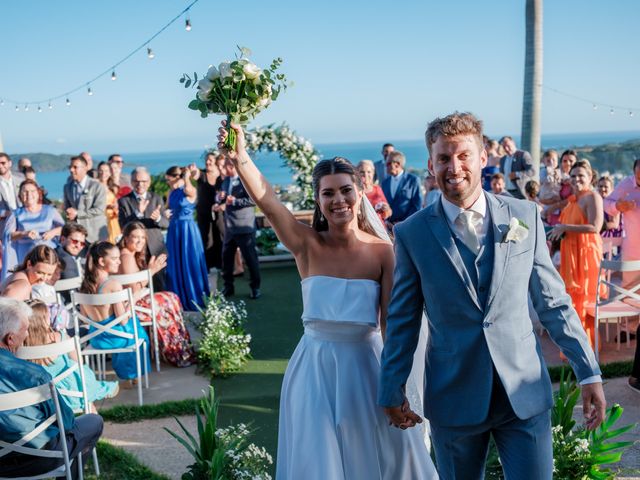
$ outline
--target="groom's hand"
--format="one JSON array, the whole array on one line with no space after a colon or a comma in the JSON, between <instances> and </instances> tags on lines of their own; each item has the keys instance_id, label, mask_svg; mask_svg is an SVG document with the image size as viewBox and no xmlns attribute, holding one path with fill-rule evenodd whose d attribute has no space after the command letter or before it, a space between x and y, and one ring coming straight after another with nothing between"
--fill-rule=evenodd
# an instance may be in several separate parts
<instances>
[{"instance_id":1,"label":"groom's hand","mask_svg":"<svg viewBox=\"0 0 640 480\"><path fill-rule=\"evenodd\" d=\"M408 400L406 398L402 405L397 407L385 407L384 410L389 419L391 425L403 429L414 427L417 423L422 423L422 418L411 410Z\"/></svg>"},{"instance_id":2,"label":"groom's hand","mask_svg":"<svg viewBox=\"0 0 640 480\"><path fill-rule=\"evenodd\" d=\"M604 420L606 407L606 401L602 384L601 382L587 384L582 386L583 413L585 420L585 426L587 430L593 430L599 426Z\"/></svg>"}]
</instances>

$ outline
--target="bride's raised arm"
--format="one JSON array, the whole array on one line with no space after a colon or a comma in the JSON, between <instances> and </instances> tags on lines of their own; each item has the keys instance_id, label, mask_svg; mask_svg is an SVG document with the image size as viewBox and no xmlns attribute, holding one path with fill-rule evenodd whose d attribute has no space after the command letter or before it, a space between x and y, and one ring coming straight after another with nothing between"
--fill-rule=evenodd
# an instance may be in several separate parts
<instances>
[{"instance_id":1,"label":"bride's raised arm","mask_svg":"<svg viewBox=\"0 0 640 480\"><path fill-rule=\"evenodd\" d=\"M219 129L218 142L218 147L225 150L234 164L245 189L270 222L280 240L295 256L302 251L306 240L314 232L311 228L297 221L293 214L280 202L271 186L259 170L246 151L246 145L245 136L241 126L232 123L231 127L236 132L236 149L232 151L223 146L228 134L226 127L226 121L222 121L223 127Z\"/></svg>"}]
</instances>

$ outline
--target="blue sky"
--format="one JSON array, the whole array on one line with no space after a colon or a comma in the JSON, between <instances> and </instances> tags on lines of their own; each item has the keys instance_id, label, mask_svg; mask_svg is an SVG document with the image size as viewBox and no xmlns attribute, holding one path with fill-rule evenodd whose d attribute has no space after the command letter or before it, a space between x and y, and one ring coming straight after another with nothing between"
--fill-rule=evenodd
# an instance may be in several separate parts
<instances>
[{"instance_id":1,"label":"blue sky","mask_svg":"<svg viewBox=\"0 0 640 480\"><path fill-rule=\"evenodd\" d=\"M0 97L6 104L0 108L0 131L6 151L92 152L197 149L213 142L217 118L203 119L185 107L194 92L184 90L177 81L183 72L205 72L208 65L232 58L236 44L252 48L255 63L266 65L276 55L285 59L283 70L296 85L253 122L255 126L284 121L315 143L419 139L430 119L457 109L472 111L484 119L486 131L491 135L520 134L524 54L524 0L477 1L473 0L358 1L342 0L265 2L250 0L239 2L200 0L191 10L192 32L185 32L183 19L172 26L151 44L157 58L148 61L144 50L117 69L118 80L103 77L91 87L96 93L89 98L83 90L71 96L71 108L57 100L53 110L17 112L7 99L33 100L55 96L89 80L128 54L191 2L180 0L112 0L108 2L26 0L0 3L2 26ZM564 0L544 3L544 84L560 90L605 103L640 108L640 38L637 33L640 3L635 0L594 1ZM609 112L544 90L542 133L622 131L640 131L640 111L631 118L626 111Z\"/></svg>"}]
</instances>

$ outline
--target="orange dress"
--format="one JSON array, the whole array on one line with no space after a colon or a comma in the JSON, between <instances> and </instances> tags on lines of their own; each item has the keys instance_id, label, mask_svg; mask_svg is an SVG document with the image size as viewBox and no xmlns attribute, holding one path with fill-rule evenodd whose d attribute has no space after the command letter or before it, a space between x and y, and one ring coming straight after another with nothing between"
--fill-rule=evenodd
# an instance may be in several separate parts
<instances>
[{"instance_id":1,"label":"orange dress","mask_svg":"<svg viewBox=\"0 0 640 480\"><path fill-rule=\"evenodd\" d=\"M567 292L570 296L574 307L589 338L590 344L594 349L595 341L595 336L593 320L587 322L587 305L596 301L600 263L602 259L603 251L601 236L597 233L587 233L565 232L560 248L561 261L560 266L560 274L564 281ZM560 224L584 225L588 223L587 218L578 203L576 195L571 195L568 199L569 203L562 211L560 217Z\"/></svg>"}]
</instances>

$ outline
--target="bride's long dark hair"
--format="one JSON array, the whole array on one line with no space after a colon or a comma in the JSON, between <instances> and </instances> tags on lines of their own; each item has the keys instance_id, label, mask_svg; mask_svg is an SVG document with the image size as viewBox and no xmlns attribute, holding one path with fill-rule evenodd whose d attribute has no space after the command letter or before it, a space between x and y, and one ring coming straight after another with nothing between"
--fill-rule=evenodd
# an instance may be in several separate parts
<instances>
[{"instance_id":1,"label":"bride's long dark hair","mask_svg":"<svg viewBox=\"0 0 640 480\"><path fill-rule=\"evenodd\" d=\"M314 168L312 175L312 184L314 195L315 205L312 223L312 227L319 232L328 230L328 223L326 219L322 214L318 203L320 183L320 180L327 175L340 174L348 174L359 192L363 192L363 185L361 179L352 163L348 160L342 157L333 157L335 158L320 161ZM363 198L360 204L357 214L358 226L361 230L373 235L378 236L370 223L365 212L365 201L363 193Z\"/></svg>"}]
</instances>

